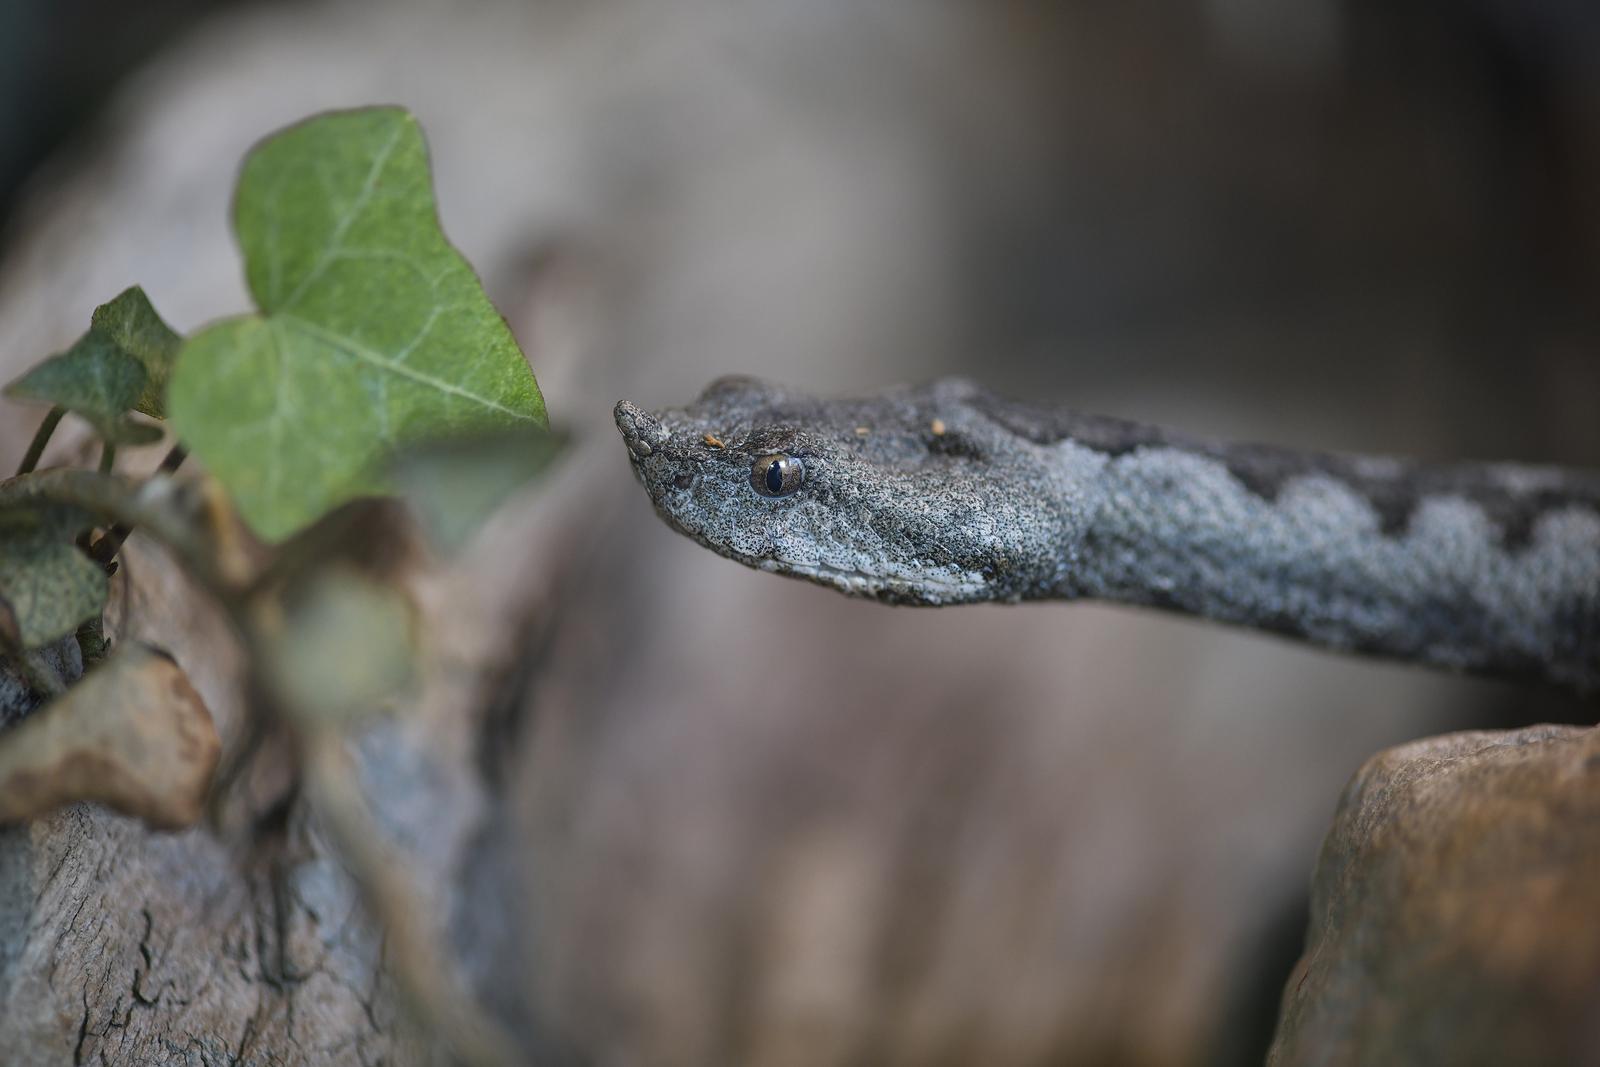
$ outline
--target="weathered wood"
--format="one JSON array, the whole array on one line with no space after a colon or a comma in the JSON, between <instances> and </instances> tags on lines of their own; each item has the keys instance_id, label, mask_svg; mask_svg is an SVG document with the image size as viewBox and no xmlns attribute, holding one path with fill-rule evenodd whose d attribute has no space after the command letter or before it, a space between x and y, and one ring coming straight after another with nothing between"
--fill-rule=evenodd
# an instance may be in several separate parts
<instances>
[{"instance_id":1,"label":"weathered wood","mask_svg":"<svg viewBox=\"0 0 1600 1067\"><path fill-rule=\"evenodd\" d=\"M170 836L153 834L129 819L80 805L27 826L0 830L0 944L7 950L0 969L0 1043L6 1063L20 1067L89 1063L256 1064L288 1062L354 1064L423 1062L399 1037L392 987L382 967L381 945L362 919L349 881L323 850L274 842L245 859L201 830ZM293 826L291 836L304 843L304 825Z\"/></svg>"}]
</instances>

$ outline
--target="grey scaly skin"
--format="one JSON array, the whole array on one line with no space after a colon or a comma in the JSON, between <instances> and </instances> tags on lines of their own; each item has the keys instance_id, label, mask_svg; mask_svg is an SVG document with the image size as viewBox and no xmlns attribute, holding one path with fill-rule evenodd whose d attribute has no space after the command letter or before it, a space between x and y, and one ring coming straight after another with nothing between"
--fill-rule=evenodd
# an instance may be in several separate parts
<instances>
[{"instance_id":1,"label":"grey scaly skin","mask_svg":"<svg viewBox=\"0 0 1600 1067\"><path fill-rule=\"evenodd\" d=\"M1196 440L1152 426L1002 400L963 380L948 380L859 399L824 400L745 377L715 381L693 404L652 414L624 400L614 411L636 472L663 519L696 542L746 564L894 604L939 605L984 601L1096 598L1160 607L1300 638L1318 644L1482 673L1550 679L1588 689L1600 682L1600 474L1507 464L1430 464Z\"/></svg>"}]
</instances>

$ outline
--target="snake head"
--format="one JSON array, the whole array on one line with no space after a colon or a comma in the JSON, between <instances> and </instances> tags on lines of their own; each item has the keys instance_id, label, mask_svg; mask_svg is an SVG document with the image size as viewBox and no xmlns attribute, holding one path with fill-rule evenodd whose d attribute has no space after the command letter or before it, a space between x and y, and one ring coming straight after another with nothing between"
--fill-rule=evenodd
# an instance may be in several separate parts
<instances>
[{"instance_id":1,"label":"snake head","mask_svg":"<svg viewBox=\"0 0 1600 1067\"><path fill-rule=\"evenodd\" d=\"M727 378L715 383L692 406L653 413L625 400L615 405L614 416L634 469L659 513L675 528L719 552L757 567L785 557L785 548L797 549L810 528L803 519L788 539L784 532L797 515L819 516L818 490L827 458L834 454L828 444L784 418L776 403L784 393L750 379Z\"/></svg>"},{"instance_id":2,"label":"snake head","mask_svg":"<svg viewBox=\"0 0 1600 1067\"><path fill-rule=\"evenodd\" d=\"M714 551L752 567L812 581L851 594L902 604L937 604L1032 595L1034 583L1057 576L1059 553L1036 532L1055 525L1050 494L1016 490L1012 480L1020 446L962 404L962 384L894 391L864 400L826 401L751 378L719 378L689 405L652 412L624 400L613 411L635 472L660 516L672 527Z\"/></svg>"}]
</instances>

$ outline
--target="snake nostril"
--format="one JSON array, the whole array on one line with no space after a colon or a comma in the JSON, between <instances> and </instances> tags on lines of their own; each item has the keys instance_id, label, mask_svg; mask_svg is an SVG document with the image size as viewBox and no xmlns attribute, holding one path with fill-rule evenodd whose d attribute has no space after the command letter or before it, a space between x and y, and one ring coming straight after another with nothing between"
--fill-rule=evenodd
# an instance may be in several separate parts
<instances>
[{"instance_id":1,"label":"snake nostril","mask_svg":"<svg viewBox=\"0 0 1600 1067\"><path fill-rule=\"evenodd\" d=\"M676 475L673 479L673 485L680 490L687 490L691 485L693 481L693 476L685 471Z\"/></svg>"}]
</instances>

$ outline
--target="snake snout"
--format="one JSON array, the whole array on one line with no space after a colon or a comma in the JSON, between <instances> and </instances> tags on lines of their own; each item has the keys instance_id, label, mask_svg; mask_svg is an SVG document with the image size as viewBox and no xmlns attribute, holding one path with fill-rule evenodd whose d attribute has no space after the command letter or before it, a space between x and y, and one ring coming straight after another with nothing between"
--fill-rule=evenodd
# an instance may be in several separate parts
<instances>
[{"instance_id":1,"label":"snake snout","mask_svg":"<svg viewBox=\"0 0 1600 1067\"><path fill-rule=\"evenodd\" d=\"M648 457L667 442L670 434L657 418L629 401L621 401L614 407L614 417L618 428L631 452L639 458Z\"/></svg>"}]
</instances>

